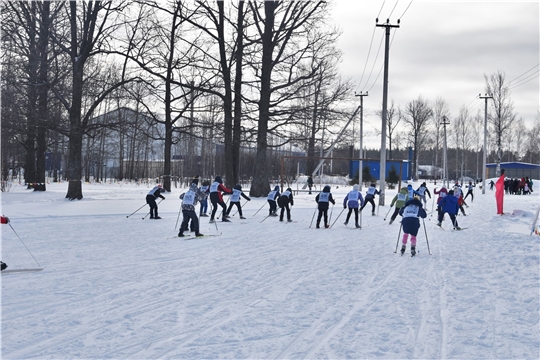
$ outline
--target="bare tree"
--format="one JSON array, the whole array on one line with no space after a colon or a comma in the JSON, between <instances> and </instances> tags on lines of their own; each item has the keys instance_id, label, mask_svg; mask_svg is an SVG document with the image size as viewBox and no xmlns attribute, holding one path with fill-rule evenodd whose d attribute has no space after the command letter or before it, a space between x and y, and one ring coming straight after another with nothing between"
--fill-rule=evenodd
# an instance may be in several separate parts
<instances>
[{"instance_id":1,"label":"bare tree","mask_svg":"<svg viewBox=\"0 0 540 360\"><path fill-rule=\"evenodd\" d=\"M316 26L313 21L322 19L322 13L326 7L326 3L321 1L313 2L274 2L268 1L263 4L264 15L260 12L261 8L254 2L249 3L252 12L260 43L262 55L260 62L260 90L258 103L257 142L257 163L250 192L252 196L265 196L269 190L267 152L268 144L267 139L269 122L273 113L276 117L278 109L273 109L272 98L282 96L287 97L286 90L315 75L319 69L314 68L307 74L297 75L298 64L304 60L308 54L308 48L299 45L298 41L304 38L310 28Z\"/></svg>"},{"instance_id":2,"label":"bare tree","mask_svg":"<svg viewBox=\"0 0 540 360\"><path fill-rule=\"evenodd\" d=\"M434 129L433 136L435 153L434 156L434 165L438 167L439 161L439 151L442 147L442 137L443 127L442 123L444 117L449 117L449 110L448 105L446 101L439 96L435 101L433 107L433 119ZM443 156L441 153L441 157Z\"/></svg>"},{"instance_id":3,"label":"bare tree","mask_svg":"<svg viewBox=\"0 0 540 360\"><path fill-rule=\"evenodd\" d=\"M419 158L419 154L424 148L426 140L428 136L428 121L433 117L433 111L426 100L421 95L415 100L409 102L406 106L403 119L404 123L410 127L409 132L409 138L413 146L413 163L412 176L416 177L418 172Z\"/></svg>"},{"instance_id":4,"label":"bare tree","mask_svg":"<svg viewBox=\"0 0 540 360\"><path fill-rule=\"evenodd\" d=\"M402 117L401 111L398 106L396 109L393 99L391 105L387 110L387 132L386 136L388 140L389 149L388 156L389 159L393 159L392 150L395 143L394 135L395 131L403 116ZM376 111L378 117L382 118L382 109ZM378 129L375 129L375 133L380 136L382 131Z\"/></svg>"},{"instance_id":5,"label":"bare tree","mask_svg":"<svg viewBox=\"0 0 540 360\"><path fill-rule=\"evenodd\" d=\"M456 170L456 174L460 174L462 179L464 175L464 169L467 164L467 154L471 147L473 138L472 133L472 124L466 107L461 107L458 117L454 120L454 124L451 131L455 133L456 145L456 162L459 166ZM458 155L461 154L461 157Z\"/></svg>"},{"instance_id":6,"label":"bare tree","mask_svg":"<svg viewBox=\"0 0 540 360\"><path fill-rule=\"evenodd\" d=\"M494 133L496 148L496 157L496 173L500 174L500 165L503 153L503 145L516 118L513 107L513 102L510 97L510 91L508 85L505 84L505 73L501 71L498 71L490 76L484 75L486 83L485 91L493 96L493 101L489 103L492 110L488 115L488 120Z\"/></svg>"}]
</instances>

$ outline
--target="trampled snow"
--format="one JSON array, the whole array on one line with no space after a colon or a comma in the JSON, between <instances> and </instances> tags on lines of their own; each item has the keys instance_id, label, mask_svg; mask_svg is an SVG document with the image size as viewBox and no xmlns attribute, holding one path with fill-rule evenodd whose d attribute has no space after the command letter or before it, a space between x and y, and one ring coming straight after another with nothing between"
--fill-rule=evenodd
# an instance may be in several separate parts
<instances>
[{"instance_id":1,"label":"trampled snow","mask_svg":"<svg viewBox=\"0 0 540 360\"><path fill-rule=\"evenodd\" d=\"M265 219L269 209L265 198L256 198L243 206L245 221L234 215L229 223L208 224L208 218L202 218L201 233L222 235L191 240L176 237L181 220L179 195L185 189L173 189L159 205L160 220L141 219L149 212L144 200L149 187L126 184L84 184L82 201L66 201L67 183L50 184L45 192L34 192L19 185L2 195L2 213L11 219L10 225L2 225L2 260L12 269L44 267L42 272L2 274L2 359L107 359L249 359L425 358L458 359L539 359L539 236L530 235L533 218L539 205L538 189L529 196L504 195L505 216L497 216L494 191L475 189L474 203L468 199L467 217L458 216L459 225L469 229L452 232L449 219L444 221L445 231L435 225L435 215L429 215L418 233L417 256L395 254L400 224L384 220L396 190L387 190L386 205L377 209L378 216L371 216L370 204L364 209L361 230L345 227L342 201L351 186L332 187L337 204L330 210L332 229L315 229L315 192L296 194L292 213L293 223L280 222L274 217ZM428 199L427 210L432 211L433 201ZM139 213L126 217L143 205Z\"/></svg>"}]
</instances>

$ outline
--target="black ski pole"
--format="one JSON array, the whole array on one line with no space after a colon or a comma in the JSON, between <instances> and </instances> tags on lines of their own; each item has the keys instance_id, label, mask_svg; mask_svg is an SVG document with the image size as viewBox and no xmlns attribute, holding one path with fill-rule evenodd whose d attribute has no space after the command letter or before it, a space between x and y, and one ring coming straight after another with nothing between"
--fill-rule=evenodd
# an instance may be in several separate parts
<instances>
[{"instance_id":1,"label":"black ski pole","mask_svg":"<svg viewBox=\"0 0 540 360\"><path fill-rule=\"evenodd\" d=\"M331 225L332 228L333 226L337 221L343 212L346 208L343 208L342 210Z\"/></svg>"},{"instance_id":2,"label":"black ski pole","mask_svg":"<svg viewBox=\"0 0 540 360\"><path fill-rule=\"evenodd\" d=\"M313 214L311 222L309 228L311 228L315 215L315 214L317 210L318 206L315 208L315 210Z\"/></svg>"},{"instance_id":3,"label":"black ski pole","mask_svg":"<svg viewBox=\"0 0 540 360\"><path fill-rule=\"evenodd\" d=\"M248 201L247 200L244 202L245 203L241 205L241 207L242 209L244 205L247 204ZM236 212L231 216L235 216L238 212L238 210L236 210Z\"/></svg>"},{"instance_id":4,"label":"black ski pole","mask_svg":"<svg viewBox=\"0 0 540 360\"><path fill-rule=\"evenodd\" d=\"M179 220L180 214L182 211L182 207L181 205L178 213L177 220L175 225L175 229L176 231L177 227Z\"/></svg>"},{"instance_id":5,"label":"black ski pole","mask_svg":"<svg viewBox=\"0 0 540 360\"><path fill-rule=\"evenodd\" d=\"M42 267L33 255L25 244L15 230L9 222L8 223L8 224L26 249L30 254L39 266Z\"/></svg>"},{"instance_id":6,"label":"black ski pole","mask_svg":"<svg viewBox=\"0 0 540 360\"><path fill-rule=\"evenodd\" d=\"M263 204L260 208L260 209L256 210L258 211L252 216L254 216L261 210L262 210L262 209L267 203L266 202L264 203Z\"/></svg>"},{"instance_id":7,"label":"black ski pole","mask_svg":"<svg viewBox=\"0 0 540 360\"><path fill-rule=\"evenodd\" d=\"M429 243L428 238L427 231L425 225L424 219L422 219L424 229L426 238L427 248L428 246L428 251L429 255L432 255L430 251Z\"/></svg>"},{"instance_id":8,"label":"black ski pole","mask_svg":"<svg viewBox=\"0 0 540 360\"><path fill-rule=\"evenodd\" d=\"M386 221L386 219L389 213L392 208L392 207L391 205L383 220L384 221Z\"/></svg>"},{"instance_id":9,"label":"black ski pole","mask_svg":"<svg viewBox=\"0 0 540 360\"><path fill-rule=\"evenodd\" d=\"M150 212L148 213L142 218L144 220L149 214L150 216ZM163 200L162 198L156 205L159 205Z\"/></svg>"},{"instance_id":10,"label":"black ski pole","mask_svg":"<svg viewBox=\"0 0 540 360\"><path fill-rule=\"evenodd\" d=\"M398 236L396 244L396 248L394 253L397 253L399 242L400 237L402 228L402 224L400 224L400 228L398 234Z\"/></svg>"},{"instance_id":11,"label":"black ski pole","mask_svg":"<svg viewBox=\"0 0 540 360\"><path fill-rule=\"evenodd\" d=\"M126 216L126 218L128 218L136 213L148 204L145 204L139 208L135 211L129 215Z\"/></svg>"}]
</instances>

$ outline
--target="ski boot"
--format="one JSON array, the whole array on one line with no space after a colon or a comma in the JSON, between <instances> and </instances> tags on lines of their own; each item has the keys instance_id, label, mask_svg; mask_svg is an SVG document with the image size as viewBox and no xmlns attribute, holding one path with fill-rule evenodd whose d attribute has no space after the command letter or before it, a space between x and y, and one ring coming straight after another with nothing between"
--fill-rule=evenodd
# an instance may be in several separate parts
<instances>
[{"instance_id":1,"label":"ski boot","mask_svg":"<svg viewBox=\"0 0 540 360\"><path fill-rule=\"evenodd\" d=\"M197 237L201 237L205 235L201 233L200 233L196 233L195 236Z\"/></svg>"},{"instance_id":2,"label":"ski boot","mask_svg":"<svg viewBox=\"0 0 540 360\"><path fill-rule=\"evenodd\" d=\"M214 223L215 222L214 218L211 218L209 221L209 223Z\"/></svg>"},{"instance_id":3,"label":"ski boot","mask_svg":"<svg viewBox=\"0 0 540 360\"><path fill-rule=\"evenodd\" d=\"M224 216L222 219L222 222L231 222L228 218Z\"/></svg>"},{"instance_id":4,"label":"ski boot","mask_svg":"<svg viewBox=\"0 0 540 360\"><path fill-rule=\"evenodd\" d=\"M325 228L330 228L330 225L329 224L325 224Z\"/></svg>"},{"instance_id":5,"label":"ski boot","mask_svg":"<svg viewBox=\"0 0 540 360\"><path fill-rule=\"evenodd\" d=\"M283 219L281 218L278 220L281 222L283 222Z\"/></svg>"},{"instance_id":6,"label":"ski boot","mask_svg":"<svg viewBox=\"0 0 540 360\"><path fill-rule=\"evenodd\" d=\"M392 224L394 220L392 218L389 222L389 226L390 225Z\"/></svg>"},{"instance_id":7,"label":"ski boot","mask_svg":"<svg viewBox=\"0 0 540 360\"><path fill-rule=\"evenodd\" d=\"M411 246L411 256L415 256L416 254L415 246Z\"/></svg>"},{"instance_id":8,"label":"ski boot","mask_svg":"<svg viewBox=\"0 0 540 360\"><path fill-rule=\"evenodd\" d=\"M406 245L402 245L401 251L401 255L403 255L405 253L406 249Z\"/></svg>"},{"instance_id":9,"label":"ski boot","mask_svg":"<svg viewBox=\"0 0 540 360\"><path fill-rule=\"evenodd\" d=\"M291 220L290 218L286 221L291 222L292 222L292 218Z\"/></svg>"},{"instance_id":10,"label":"ski boot","mask_svg":"<svg viewBox=\"0 0 540 360\"><path fill-rule=\"evenodd\" d=\"M178 237L184 237L185 236L182 231L178 233Z\"/></svg>"},{"instance_id":11,"label":"ski boot","mask_svg":"<svg viewBox=\"0 0 540 360\"><path fill-rule=\"evenodd\" d=\"M348 220L344 222L344 225L348 225Z\"/></svg>"},{"instance_id":12,"label":"ski boot","mask_svg":"<svg viewBox=\"0 0 540 360\"><path fill-rule=\"evenodd\" d=\"M240 219L247 219L245 217L241 216L240 215Z\"/></svg>"},{"instance_id":13,"label":"ski boot","mask_svg":"<svg viewBox=\"0 0 540 360\"><path fill-rule=\"evenodd\" d=\"M357 222L355 225L356 228L360 228L360 226Z\"/></svg>"},{"instance_id":14,"label":"ski boot","mask_svg":"<svg viewBox=\"0 0 540 360\"><path fill-rule=\"evenodd\" d=\"M374 212L372 212L372 216L376 216L376 213Z\"/></svg>"}]
</instances>

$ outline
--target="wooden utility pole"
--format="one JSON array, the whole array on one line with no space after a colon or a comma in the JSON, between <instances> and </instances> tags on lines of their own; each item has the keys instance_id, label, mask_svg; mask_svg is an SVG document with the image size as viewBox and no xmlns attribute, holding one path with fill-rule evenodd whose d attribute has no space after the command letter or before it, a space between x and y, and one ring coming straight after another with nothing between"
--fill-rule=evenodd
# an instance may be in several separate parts
<instances>
[{"instance_id":1,"label":"wooden utility pole","mask_svg":"<svg viewBox=\"0 0 540 360\"><path fill-rule=\"evenodd\" d=\"M391 25L388 18L386 24L376 24L377 27L385 27L385 58L384 69L383 92L382 124L381 139L380 171L380 186L379 205L384 207L385 197L386 168L386 138L387 108L388 86L388 75L389 53L390 29L393 28L399 28L399 19L398 21L398 25ZM375 22L379 22L377 18Z\"/></svg>"},{"instance_id":2,"label":"wooden utility pole","mask_svg":"<svg viewBox=\"0 0 540 360\"><path fill-rule=\"evenodd\" d=\"M368 92L367 91L364 95L361 91L360 94L356 94L354 95L360 97L360 125L359 146L360 147L359 154L359 188L360 192L362 190L363 178L363 160L362 162L363 156L363 98L364 96L368 96Z\"/></svg>"},{"instance_id":3,"label":"wooden utility pole","mask_svg":"<svg viewBox=\"0 0 540 360\"><path fill-rule=\"evenodd\" d=\"M492 100L493 96L486 94L484 95L486 96L481 96L481 94L479 94L479 98L485 100L485 107L484 128L484 134L483 155L483 167L482 174L483 172L482 179L482 194L485 194L486 182L486 169L487 163L486 165L487 157L487 148L486 150L487 144L487 100L491 98ZM496 174L499 174L499 171L496 171Z\"/></svg>"}]
</instances>

